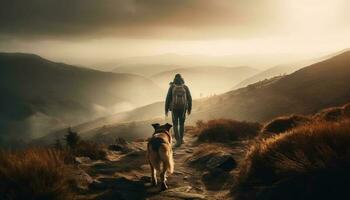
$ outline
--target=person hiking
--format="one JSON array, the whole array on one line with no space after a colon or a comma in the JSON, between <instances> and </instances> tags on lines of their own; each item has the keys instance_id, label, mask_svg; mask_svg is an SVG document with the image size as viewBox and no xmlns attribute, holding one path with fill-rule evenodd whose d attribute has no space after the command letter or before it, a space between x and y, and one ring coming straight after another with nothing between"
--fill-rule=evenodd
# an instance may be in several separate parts
<instances>
[{"instance_id":1,"label":"person hiking","mask_svg":"<svg viewBox=\"0 0 350 200\"><path fill-rule=\"evenodd\" d=\"M168 112L171 111L172 115L173 128L176 141L175 147L178 147L185 142L183 141L184 131L184 125L186 117L186 111L189 116L191 114L192 106L192 99L189 88L185 84L184 80L180 74L176 74L173 82L170 82L170 86L166 97L165 108L165 115L168 116Z\"/></svg>"}]
</instances>

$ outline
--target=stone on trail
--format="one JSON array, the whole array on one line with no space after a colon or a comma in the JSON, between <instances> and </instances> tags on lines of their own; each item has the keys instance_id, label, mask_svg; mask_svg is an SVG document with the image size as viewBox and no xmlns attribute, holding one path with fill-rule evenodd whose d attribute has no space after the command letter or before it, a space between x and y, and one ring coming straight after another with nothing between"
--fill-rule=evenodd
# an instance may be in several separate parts
<instances>
[{"instance_id":1,"label":"stone on trail","mask_svg":"<svg viewBox=\"0 0 350 200\"><path fill-rule=\"evenodd\" d=\"M226 155L216 156L213 157L208 160L206 164L206 167L210 170L220 169L224 171L230 171L236 167L237 166L237 162L235 160L231 155L227 154Z\"/></svg>"},{"instance_id":2,"label":"stone on trail","mask_svg":"<svg viewBox=\"0 0 350 200\"><path fill-rule=\"evenodd\" d=\"M88 157L75 157L75 161L79 164L90 164L92 162L90 158Z\"/></svg>"},{"instance_id":3,"label":"stone on trail","mask_svg":"<svg viewBox=\"0 0 350 200\"><path fill-rule=\"evenodd\" d=\"M91 188L97 190L103 190L107 188L108 186L107 184L98 180L93 180L93 182L88 186Z\"/></svg>"},{"instance_id":4,"label":"stone on trail","mask_svg":"<svg viewBox=\"0 0 350 200\"><path fill-rule=\"evenodd\" d=\"M195 193L191 193L188 191L192 188L189 186L184 186L186 187L181 187L167 190L162 192L162 196L170 197L189 200L204 199L206 199L207 198L203 195Z\"/></svg>"}]
</instances>

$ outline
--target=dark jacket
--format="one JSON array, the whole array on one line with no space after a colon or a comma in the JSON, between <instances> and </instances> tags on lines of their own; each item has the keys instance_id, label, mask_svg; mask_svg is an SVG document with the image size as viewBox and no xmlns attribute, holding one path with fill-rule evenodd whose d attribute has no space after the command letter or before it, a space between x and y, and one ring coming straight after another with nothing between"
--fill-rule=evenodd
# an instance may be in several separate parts
<instances>
[{"instance_id":1,"label":"dark jacket","mask_svg":"<svg viewBox=\"0 0 350 200\"><path fill-rule=\"evenodd\" d=\"M171 82L168 91L165 104L165 112L167 112L172 109L171 108L172 95L173 87L176 85L180 85L185 83L183 79L181 78L177 78L179 79L174 79L174 82ZM190 113L192 109L192 99L191 94L189 88L185 85L184 84L185 91L186 90L187 105L187 109Z\"/></svg>"}]
</instances>

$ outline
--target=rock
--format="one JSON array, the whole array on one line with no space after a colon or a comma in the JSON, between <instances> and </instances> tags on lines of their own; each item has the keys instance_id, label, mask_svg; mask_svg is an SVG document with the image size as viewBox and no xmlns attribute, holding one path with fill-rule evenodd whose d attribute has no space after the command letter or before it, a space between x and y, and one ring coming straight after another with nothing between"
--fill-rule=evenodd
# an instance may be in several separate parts
<instances>
[{"instance_id":1,"label":"rock","mask_svg":"<svg viewBox=\"0 0 350 200\"><path fill-rule=\"evenodd\" d=\"M203 195L194 193L184 192L180 192L168 190L169 191L164 191L162 194L162 196L172 197L176 198L189 200L200 199L205 199L207 198Z\"/></svg>"},{"instance_id":2,"label":"rock","mask_svg":"<svg viewBox=\"0 0 350 200\"><path fill-rule=\"evenodd\" d=\"M115 144L110 145L109 144L108 149L112 151L116 151L125 153L129 152L133 150L130 145L132 144L130 143L128 143L125 139L121 138L117 138L115 141Z\"/></svg>"},{"instance_id":3,"label":"rock","mask_svg":"<svg viewBox=\"0 0 350 200\"><path fill-rule=\"evenodd\" d=\"M207 162L206 165L206 167L210 170L220 169L224 171L230 171L236 167L237 166L237 162L235 160L231 155L227 154L224 155L211 157Z\"/></svg>"},{"instance_id":4,"label":"rock","mask_svg":"<svg viewBox=\"0 0 350 200\"><path fill-rule=\"evenodd\" d=\"M151 182L151 177L147 176L142 176L140 179L141 182Z\"/></svg>"},{"instance_id":5,"label":"rock","mask_svg":"<svg viewBox=\"0 0 350 200\"><path fill-rule=\"evenodd\" d=\"M124 138L118 137L117 139L116 137L115 143L121 145L125 146L126 144L127 146L127 142Z\"/></svg>"},{"instance_id":6,"label":"rock","mask_svg":"<svg viewBox=\"0 0 350 200\"><path fill-rule=\"evenodd\" d=\"M102 190L106 189L108 187L107 184L104 183L98 180L94 180L89 186L91 189Z\"/></svg>"},{"instance_id":7,"label":"rock","mask_svg":"<svg viewBox=\"0 0 350 200\"><path fill-rule=\"evenodd\" d=\"M124 151L125 149L124 145L116 144L112 145L109 145L108 148L109 150L114 151Z\"/></svg>"},{"instance_id":8,"label":"rock","mask_svg":"<svg viewBox=\"0 0 350 200\"><path fill-rule=\"evenodd\" d=\"M76 187L77 188L81 190L87 190L90 184L94 181L92 177L85 172L84 170L80 169L76 170L74 170L71 177L72 177Z\"/></svg>"},{"instance_id":9,"label":"rock","mask_svg":"<svg viewBox=\"0 0 350 200\"><path fill-rule=\"evenodd\" d=\"M189 191L193 188L190 186L183 186L185 187L180 187L167 190L161 193L162 196L177 198L182 199L205 199L207 198L203 195L195 193L190 193Z\"/></svg>"},{"instance_id":10,"label":"rock","mask_svg":"<svg viewBox=\"0 0 350 200\"><path fill-rule=\"evenodd\" d=\"M90 158L88 157L75 157L75 161L79 164L90 164L92 162Z\"/></svg>"},{"instance_id":11,"label":"rock","mask_svg":"<svg viewBox=\"0 0 350 200\"><path fill-rule=\"evenodd\" d=\"M193 149L188 149L184 151L187 153L193 153Z\"/></svg>"}]
</instances>

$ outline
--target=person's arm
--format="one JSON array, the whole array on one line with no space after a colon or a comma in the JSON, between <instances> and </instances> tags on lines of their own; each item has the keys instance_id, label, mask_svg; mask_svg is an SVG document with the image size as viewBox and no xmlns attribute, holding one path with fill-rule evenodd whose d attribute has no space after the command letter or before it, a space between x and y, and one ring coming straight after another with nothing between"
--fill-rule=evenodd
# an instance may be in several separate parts
<instances>
[{"instance_id":1,"label":"person's arm","mask_svg":"<svg viewBox=\"0 0 350 200\"><path fill-rule=\"evenodd\" d=\"M188 108L187 112L188 110L188 114L190 114L192 109L192 97L189 89L186 85L185 89L186 87L187 102L188 106L187 110Z\"/></svg>"},{"instance_id":2,"label":"person's arm","mask_svg":"<svg viewBox=\"0 0 350 200\"><path fill-rule=\"evenodd\" d=\"M172 97L172 86L170 86L167 93L165 104L165 113L167 116L167 112L168 113L170 109L170 105Z\"/></svg>"}]
</instances>

